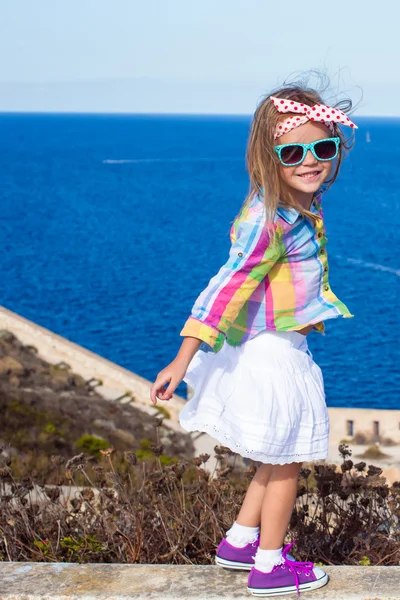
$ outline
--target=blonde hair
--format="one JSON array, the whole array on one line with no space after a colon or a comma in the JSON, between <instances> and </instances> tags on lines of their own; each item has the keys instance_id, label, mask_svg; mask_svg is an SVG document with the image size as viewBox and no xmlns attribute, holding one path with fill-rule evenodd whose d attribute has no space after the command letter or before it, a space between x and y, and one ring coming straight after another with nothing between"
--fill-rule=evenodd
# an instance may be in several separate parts
<instances>
[{"instance_id":1,"label":"blonde hair","mask_svg":"<svg viewBox=\"0 0 400 600\"><path fill-rule=\"evenodd\" d=\"M281 114L276 109L271 101L270 96L292 100L312 106L318 103L324 103L319 93L314 90L298 84L280 87L263 98L256 109L251 126L246 155L247 168L250 180L250 190L240 212L246 207L257 194L264 198L267 226L272 236L274 236L273 222L278 205L295 208L300 214L309 218L315 227L318 216L304 208L289 197L285 190L280 175L280 162L274 150L275 143L274 136L277 124L283 119L290 117L292 113ZM341 141L335 168L330 178L324 183L324 188L328 189L337 178L345 153L352 147L354 135L346 139L339 126L334 122L334 136L339 137ZM350 100L343 100L333 106L347 113L351 110L352 104Z\"/></svg>"}]
</instances>

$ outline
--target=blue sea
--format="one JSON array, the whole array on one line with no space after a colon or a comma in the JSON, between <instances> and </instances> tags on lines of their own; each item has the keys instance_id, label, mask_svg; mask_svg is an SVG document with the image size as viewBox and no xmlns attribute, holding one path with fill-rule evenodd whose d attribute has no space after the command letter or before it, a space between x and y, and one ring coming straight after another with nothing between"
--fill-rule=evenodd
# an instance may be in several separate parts
<instances>
[{"instance_id":1,"label":"blue sea","mask_svg":"<svg viewBox=\"0 0 400 600\"><path fill-rule=\"evenodd\" d=\"M0 119L1 243L2 255L0 265L1 305L151 380L174 358L181 341L179 333L198 294L226 260L229 247L229 228L249 189L244 157L250 119L246 117L174 116L1 114ZM324 200L332 288L354 315L355 319L327 321L326 336L311 333L308 345L324 373L328 406L400 408L399 334L400 274L399 241L400 211L400 120L358 118L357 141L336 183ZM177 390L185 395L183 383Z\"/></svg>"}]
</instances>

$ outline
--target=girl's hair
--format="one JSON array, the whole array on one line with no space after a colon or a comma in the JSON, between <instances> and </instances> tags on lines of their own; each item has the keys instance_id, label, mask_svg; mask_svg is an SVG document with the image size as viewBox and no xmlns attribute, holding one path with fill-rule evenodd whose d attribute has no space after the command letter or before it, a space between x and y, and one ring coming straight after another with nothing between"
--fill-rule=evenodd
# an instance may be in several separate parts
<instances>
[{"instance_id":1,"label":"girl's hair","mask_svg":"<svg viewBox=\"0 0 400 600\"><path fill-rule=\"evenodd\" d=\"M246 155L247 167L250 179L250 191L242 207L246 207L257 194L264 197L267 225L273 237L273 223L278 203L285 207L293 207L301 214L309 218L314 226L318 217L289 198L286 193L280 177L279 168L279 160L274 150L274 135L276 127L280 120L288 118L293 115L289 113L283 114L278 112L270 99L271 95L280 98L285 98L312 106L318 103L324 103L318 92L301 84L282 86L264 97L257 107L251 126ZM334 136L340 137L341 142L335 168L330 178L324 185L324 189L328 189L336 179L346 150L350 149L353 144L353 136L346 139L339 126L334 122ZM344 112L349 112L353 106L350 100L342 100L334 105L334 108L339 108Z\"/></svg>"}]
</instances>

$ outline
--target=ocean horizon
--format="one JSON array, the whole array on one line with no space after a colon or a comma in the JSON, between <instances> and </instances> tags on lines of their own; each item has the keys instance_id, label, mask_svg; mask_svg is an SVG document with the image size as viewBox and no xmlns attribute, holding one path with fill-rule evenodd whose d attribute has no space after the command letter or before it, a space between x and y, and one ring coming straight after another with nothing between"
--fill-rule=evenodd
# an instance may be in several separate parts
<instances>
[{"instance_id":1,"label":"ocean horizon","mask_svg":"<svg viewBox=\"0 0 400 600\"><path fill-rule=\"evenodd\" d=\"M1 156L2 206L0 236L3 253L0 269L2 285L1 305L153 381L159 371L173 359L181 342L179 333L198 294L228 257L230 226L249 189L244 157L251 116L227 115L92 113L0 113L2 135ZM313 332L308 338L310 349L324 373L328 406L395 409L400 407L400 373L398 367L397 314L400 298L400 266L396 250L399 240L399 217L400 149L396 139L400 133L400 117L354 117L358 125L355 147L346 159L338 180L323 199L328 242L330 281L333 291L348 307L354 318L327 321L325 337ZM182 383L177 392L184 395L186 386Z\"/></svg>"},{"instance_id":2,"label":"ocean horizon","mask_svg":"<svg viewBox=\"0 0 400 600\"><path fill-rule=\"evenodd\" d=\"M9 110L2 108L0 111L0 116L86 116L99 116L108 117L117 116L136 117L140 118L147 117L175 118L200 117L233 118L237 117L241 118L243 117L249 120L252 118L252 113L246 113L190 112L136 112L114 111L85 111L81 110L77 111L57 110L52 111L34 110L20 110L22 111ZM381 119L400 120L400 114L358 114L355 110L347 114L352 114L355 120L364 119L368 120Z\"/></svg>"}]
</instances>

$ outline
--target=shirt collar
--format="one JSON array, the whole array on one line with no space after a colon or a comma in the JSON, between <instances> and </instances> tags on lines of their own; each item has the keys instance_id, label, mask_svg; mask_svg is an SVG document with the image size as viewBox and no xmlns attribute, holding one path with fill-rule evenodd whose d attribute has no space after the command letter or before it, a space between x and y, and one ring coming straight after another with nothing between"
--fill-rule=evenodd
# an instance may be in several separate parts
<instances>
[{"instance_id":1,"label":"shirt collar","mask_svg":"<svg viewBox=\"0 0 400 600\"><path fill-rule=\"evenodd\" d=\"M287 223L292 224L294 224L300 214L298 210L294 208L285 208L281 206L278 206L277 210L277 214L284 219Z\"/></svg>"},{"instance_id":2,"label":"shirt collar","mask_svg":"<svg viewBox=\"0 0 400 600\"><path fill-rule=\"evenodd\" d=\"M282 206L278 206L277 210L277 214L283 218L288 224L294 224L298 218L300 214L298 210L292 207L290 208L286 208ZM316 202L318 202L318 195L313 197L310 209L310 212L317 214L318 210L316 206Z\"/></svg>"}]
</instances>

